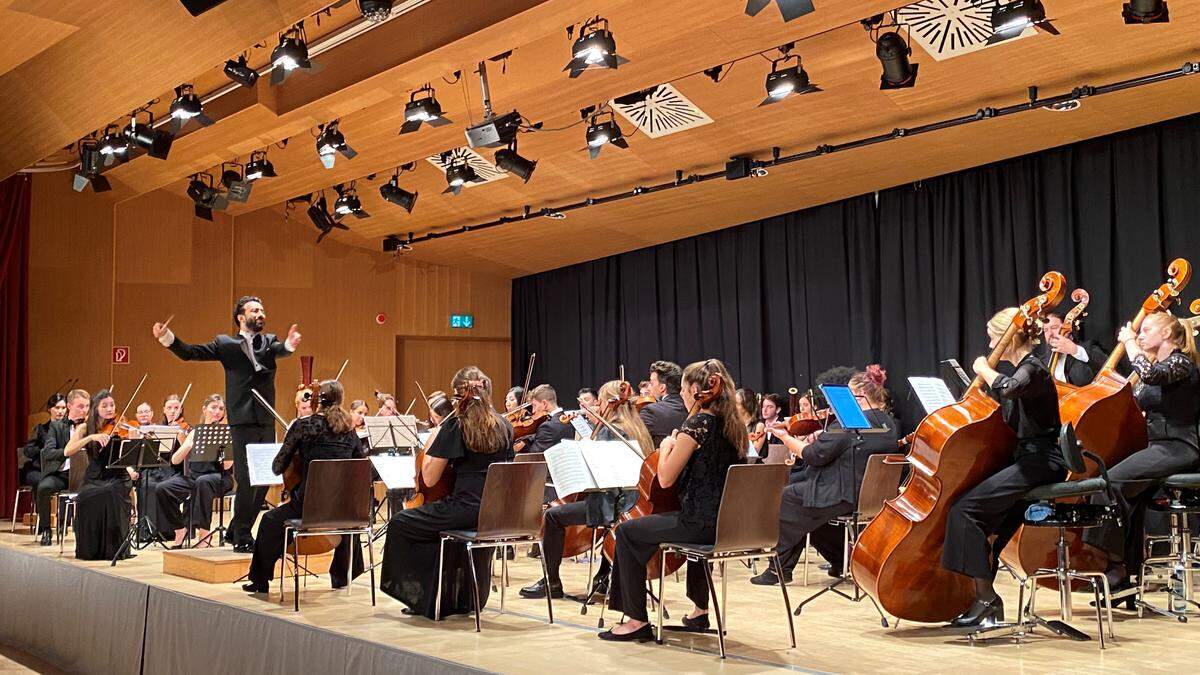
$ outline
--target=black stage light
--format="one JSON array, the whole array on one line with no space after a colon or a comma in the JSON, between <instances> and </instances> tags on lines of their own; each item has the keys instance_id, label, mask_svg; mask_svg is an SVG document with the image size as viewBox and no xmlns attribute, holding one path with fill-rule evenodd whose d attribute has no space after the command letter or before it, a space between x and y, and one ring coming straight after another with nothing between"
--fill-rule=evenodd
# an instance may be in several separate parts
<instances>
[{"instance_id":1,"label":"black stage light","mask_svg":"<svg viewBox=\"0 0 1200 675\"><path fill-rule=\"evenodd\" d=\"M319 244L334 229L350 230L348 227L336 221L329 213L327 209L327 201L322 191L320 198L310 204L306 211L309 218L320 232L315 243Z\"/></svg>"},{"instance_id":2,"label":"black stage light","mask_svg":"<svg viewBox=\"0 0 1200 675\"><path fill-rule=\"evenodd\" d=\"M629 147L620 128L611 112L608 112L609 119L604 121L598 120L603 113L593 115L590 119L586 133L587 147L590 159L597 159L604 145L609 144L624 149Z\"/></svg>"},{"instance_id":3,"label":"black stage light","mask_svg":"<svg viewBox=\"0 0 1200 675\"><path fill-rule=\"evenodd\" d=\"M914 86L916 79L919 64L912 63L908 60L912 50L907 42L897 32L889 31L880 35L876 43L876 54L882 65L881 90L905 88Z\"/></svg>"},{"instance_id":4,"label":"black stage light","mask_svg":"<svg viewBox=\"0 0 1200 675\"><path fill-rule=\"evenodd\" d=\"M451 193L457 196L460 194L464 185L469 182L483 182L483 180L469 164L467 160L463 159L464 160L452 162L446 171L446 178L448 186L442 194Z\"/></svg>"},{"instance_id":5,"label":"black stage light","mask_svg":"<svg viewBox=\"0 0 1200 675\"><path fill-rule=\"evenodd\" d=\"M292 72L298 69L304 69L314 71L316 64L309 59L309 54L302 22L281 35L278 45L273 50L271 56L272 71L270 81L273 86L283 83Z\"/></svg>"},{"instance_id":6,"label":"black stage light","mask_svg":"<svg viewBox=\"0 0 1200 675\"><path fill-rule=\"evenodd\" d=\"M380 195L386 201L401 207L410 213L415 205L419 193L413 192L409 192L399 187L398 182L399 173L396 173L389 181L380 187Z\"/></svg>"},{"instance_id":7,"label":"black stage light","mask_svg":"<svg viewBox=\"0 0 1200 675\"><path fill-rule=\"evenodd\" d=\"M369 218L369 213L362 209L361 202L356 193L356 189L352 183L351 187L346 188L336 187L339 196L334 205L334 217L339 219L347 215L353 215L360 219Z\"/></svg>"},{"instance_id":8,"label":"black stage light","mask_svg":"<svg viewBox=\"0 0 1200 675\"><path fill-rule=\"evenodd\" d=\"M348 159L353 159L358 154L346 142L344 135L340 132L338 119L321 126L321 131L316 141L316 146L320 160L326 169L331 169L335 166L336 152L341 154Z\"/></svg>"},{"instance_id":9,"label":"black stage light","mask_svg":"<svg viewBox=\"0 0 1200 675\"><path fill-rule=\"evenodd\" d=\"M809 0L775 0L785 22L790 21L814 11L813 1ZM770 4L771 0L748 0L745 10L746 15L755 16Z\"/></svg>"},{"instance_id":10,"label":"black stage light","mask_svg":"<svg viewBox=\"0 0 1200 675\"><path fill-rule=\"evenodd\" d=\"M423 123L436 127L451 124L451 120L443 116L441 107L435 96L435 90L427 84L410 94L410 100L405 107L405 121L400 130L399 134L405 134L417 131Z\"/></svg>"},{"instance_id":11,"label":"black stage light","mask_svg":"<svg viewBox=\"0 0 1200 675\"><path fill-rule=\"evenodd\" d=\"M564 67L563 72L569 71L569 78L575 78L588 69L616 69L621 65L628 63L628 59L619 56L616 52L615 38L609 29L607 20L600 17L596 17L587 21L580 27L579 38L574 41L572 49L573 59Z\"/></svg>"},{"instance_id":12,"label":"black stage light","mask_svg":"<svg viewBox=\"0 0 1200 675\"><path fill-rule=\"evenodd\" d=\"M259 76L258 72L248 66L247 56L243 55L236 60L228 60L224 67L224 72L227 77L234 82L246 88L254 88Z\"/></svg>"},{"instance_id":13,"label":"black stage light","mask_svg":"<svg viewBox=\"0 0 1200 675\"><path fill-rule=\"evenodd\" d=\"M245 168L245 179L248 181L254 181L263 178L272 178L277 176L273 164L267 159L267 150L259 150L251 153L250 159Z\"/></svg>"},{"instance_id":14,"label":"black stage light","mask_svg":"<svg viewBox=\"0 0 1200 675\"><path fill-rule=\"evenodd\" d=\"M412 245L413 233L409 233L407 241L396 235L389 235L383 239L383 251L389 253L394 253L398 255L412 250Z\"/></svg>"},{"instance_id":15,"label":"black stage light","mask_svg":"<svg viewBox=\"0 0 1200 675\"><path fill-rule=\"evenodd\" d=\"M247 203L254 183L245 176L245 167L235 162L230 162L222 164L221 182L227 189L227 198L231 201L242 203Z\"/></svg>"},{"instance_id":16,"label":"black stage light","mask_svg":"<svg viewBox=\"0 0 1200 675\"><path fill-rule=\"evenodd\" d=\"M1122 14L1126 24L1138 24L1161 23L1169 22L1169 9L1165 0L1131 0L1123 4Z\"/></svg>"},{"instance_id":17,"label":"black stage light","mask_svg":"<svg viewBox=\"0 0 1200 675\"><path fill-rule=\"evenodd\" d=\"M199 173L192 176L187 189L187 194L194 202L195 216L206 220L213 221L213 210L223 210L227 208L229 203L225 195L215 187L213 177L207 173Z\"/></svg>"},{"instance_id":18,"label":"black stage light","mask_svg":"<svg viewBox=\"0 0 1200 675\"><path fill-rule=\"evenodd\" d=\"M204 114L201 99L194 93L193 84L183 84L175 88L176 97L170 104L170 112L173 122L173 127L176 134L190 120L195 120L203 126L213 125L213 120Z\"/></svg>"},{"instance_id":19,"label":"black stage light","mask_svg":"<svg viewBox=\"0 0 1200 675\"><path fill-rule=\"evenodd\" d=\"M73 179L73 190L81 192L90 184L94 192L99 193L111 190L111 186L108 180L100 174L104 166L105 157L100 151L98 142L93 138L89 138L80 142L79 150L80 160L80 167L75 173Z\"/></svg>"},{"instance_id":20,"label":"black stage light","mask_svg":"<svg viewBox=\"0 0 1200 675\"><path fill-rule=\"evenodd\" d=\"M153 115L148 113L149 117L148 123L141 123L135 115L124 129L122 133L130 145L146 151L149 156L162 160L167 160L174 137L167 129L154 129L153 124Z\"/></svg>"},{"instance_id":21,"label":"black stage light","mask_svg":"<svg viewBox=\"0 0 1200 675\"><path fill-rule=\"evenodd\" d=\"M515 139L508 147L495 152L494 161L497 168L504 172L513 174L521 178L524 183L528 183L536 167L537 162L523 157L517 152Z\"/></svg>"},{"instance_id":22,"label":"black stage light","mask_svg":"<svg viewBox=\"0 0 1200 675\"><path fill-rule=\"evenodd\" d=\"M98 149L104 158L104 166L110 166L118 161L123 162L129 159L129 142L119 131L119 127L115 125L108 125L98 145Z\"/></svg>"},{"instance_id":23,"label":"black stage light","mask_svg":"<svg viewBox=\"0 0 1200 675\"><path fill-rule=\"evenodd\" d=\"M391 13L394 2L391 0L358 0L358 4L359 10L362 16L369 21L377 23L382 22L388 19Z\"/></svg>"},{"instance_id":24,"label":"black stage light","mask_svg":"<svg viewBox=\"0 0 1200 675\"><path fill-rule=\"evenodd\" d=\"M182 4L193 17L198 16L202 13L207 11L225 2L227 0L181 0Z\"/></svg>"},{"instance_id":25,"label":"black stage light","mask_svg":"<svg viewBox=\"0 0 1200 675\"><path fill-rule=\"evenodd\" d=\"M1057 36L1059 32L1046 17L1045 9L1040 0L1015 0L1013 1L996 5L992 11L991 20L993 34L986 40L989 45L1017 37L1029 27L1034 27Z\"/></svg>"},{"instance_id":26,"label":"black stage light","mask_svg":"<svg viewBox=\"0 0 1200 675\"><path fill-rule=\"evenodd\" d=\"M766 97L759 105L760 107L778 102L794 94L798 95L821 91L816 85L811 84L808 74L803 68L798 56L786 56L772 61L772 69L765 81ZM797 59L795 65L781 68L780 64L793 58Z\"/></svg>"}]
</instances>

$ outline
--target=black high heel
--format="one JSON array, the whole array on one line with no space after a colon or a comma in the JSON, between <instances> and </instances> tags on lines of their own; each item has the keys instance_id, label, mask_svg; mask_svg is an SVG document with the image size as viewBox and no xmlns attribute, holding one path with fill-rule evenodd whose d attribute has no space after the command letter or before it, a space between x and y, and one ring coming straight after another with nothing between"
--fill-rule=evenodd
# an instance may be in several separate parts
<instances>
[{"instance_id":1,"label":"black high heel","mask_svg":"<svg viewBox=\"0 0 1200 675\"><path fill-rule=\"evenodd\" d=\"M980 626L986 622L1003 623L1004 619L1004 611L1002 599L998 595L988 602L976 600L968 610L954 618L949 624L953 627L969 627Z\"/></svg>"}]
</instances>

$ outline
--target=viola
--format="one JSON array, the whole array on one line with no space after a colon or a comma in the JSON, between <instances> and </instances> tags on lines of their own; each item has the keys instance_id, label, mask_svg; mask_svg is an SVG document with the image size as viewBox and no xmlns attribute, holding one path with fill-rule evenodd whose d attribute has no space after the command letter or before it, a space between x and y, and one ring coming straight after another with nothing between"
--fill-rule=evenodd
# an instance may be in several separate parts
<instances>
[{"instance_id":1,"label":"viola","mask_svg":"<svg viewBox=\"0 0 1200 675\"><path fill-rule=\"evenodd\" d=\"M898 496L885 502L880 514L863 530L851 556L852 575L861 588L876 599L883 610L901 619L923 622L943 622L968 609L974 598L974 584L968 577L943 569L940 563L949 509L963 494L1010 463L1017 436L1003 420L1000 405L983 391L983 377L977 376L958 404L945 406L927 415L912 435L906 460L911 468L908 483ZM1040 281L1040 294L1021 305L1015 317L987 359L994 368L1019 332L1030 336L1038 330L1039 319L1063 301L1065 280L1058 272L1048 272Z\"/></svg>"},{"instance_id":2,"label":"viola","mask_svg":"<svg viewBox=\"0 0 1200 675\"><path fill-rule=\"evenodd\" d=\"M649 405L657 402L657 399L649 395L640 395L635 398L633 402L636 410L640 412L644 408Z\"/></svg>"}]
</instances>

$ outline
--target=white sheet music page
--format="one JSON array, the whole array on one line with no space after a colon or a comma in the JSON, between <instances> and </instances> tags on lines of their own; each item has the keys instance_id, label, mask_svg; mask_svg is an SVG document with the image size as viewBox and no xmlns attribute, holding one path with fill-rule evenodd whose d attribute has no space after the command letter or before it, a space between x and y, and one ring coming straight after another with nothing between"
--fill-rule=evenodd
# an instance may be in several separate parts
<instances>
[{"instance_id":1,"label":"white sheet music page","mask_svg":"<svg viewBox=\"0 0 1200 675\"><path fill-rule=\"evenodd\" d=\"M914 377L908 377L909 382L928 415L940 408L958 403L943 380L936 377Z\"/></svg>"},{"instance_id":2,"label":"white sheet music page","mask_svg":"<svg viewBox=\"0 0 1200 675\"><path fill-rule=\"evenodd\" d=\"M635 488L638 484L643 460L621 441L588 441L579 443L581 452L596 483L596 487L603 489L614 488Z\"/></svg>"},{"instance_id":3,"label":"white sheet music page","mask_svg":"<svg viewBox=\"0 0 1200 675\"><path fill-rule=\"evenodd\" d=\"M278 443L265 443L261 444L247 444L246 448L247 460L247 465L251 486L262 486L283 485L283 475L275 474L272 469L272 463L282 444Z\"/></svg>"},{"instance_id":4,"label":"white sheet music page","mask_svg":"<svg viewBox=\"0 0 1200 675\"><path fill-rule=\"evenodd\" d=\"M590 425L584 418L583 414L579 414L571 418L571 423L573 427L579 435L581 439L586 439L590 437L593 431Z\"/></svg>"},{"instance_id":5,"label":"white sheet music page","mask_svg":"<svg viewBox=\"0 0 1200 675\"><path fill-rule=\"evenodd\" d=\"M566 440L545 451L544 455L556 492L561 496L569 495L598 487L580 448L582 441Z\"/></svg>"},{"instance_id":6,"label":"white sheet music page","mask_svg":"<svg viewBox=\"0 0 1200 675\"><path fill-rule=\"evenodd\" d=\"M411 488L416 488L415 479L416 470L415 463L415 456L411 454L406 455L392 454L380 454L371 456L370 460L375 467L382 481L389 490Z\"/></svg>"}]
</instances>

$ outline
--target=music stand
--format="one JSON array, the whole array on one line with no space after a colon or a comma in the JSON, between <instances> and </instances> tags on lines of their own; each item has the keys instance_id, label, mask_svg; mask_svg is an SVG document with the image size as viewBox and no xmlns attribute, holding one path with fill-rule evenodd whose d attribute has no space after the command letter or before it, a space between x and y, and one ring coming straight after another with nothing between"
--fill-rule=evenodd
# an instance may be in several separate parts
<instances>
[{"instance_id":1,"label":"music stand","mask_svg":"<svg viewBox=\"0 0 1200 675\"><path fill-rule=\"evenodd\" d=\"M414 455L417 449L422 447L415 415L398 415L396 416L369 416L363 418L367 430L368 456L393 456ZM373 542L386 535L387 522L376 532ZM392 515L390 499L385 497L388 508L389 522ZM376 517L383 504L379 504L372 515L372 521Z\"/></svg>"},{"instance_id":2,"label":"music stand","mask_svg":"<svg viewBox=\"0 0 1200 675\"><path fill-rule=\"evenodd\" d=\"M221 464L232 446L231 429L227 424L203 424L193 427L193 446L190 452L185 467L192 462L215 462L223 477L225 470ZM210 541L215 532L218 536L218 547L224 547L224 533L228 530L224 525L224 501L225 495L221 493L218 497L218 527L212 530L203 538L196 542L196 546L205 541ZM192 548L192 517L199 494L194 483L189 510L189 521L187 529L187 547Z\"/></svg>"},{"instance_id":3,"label":"music stand","mask_svg":"<svg viewBox=\"0 0 1200 675\"><path fill-rule=\"evenodd\" d=\"M116 458L107 463L109 467L132 469L139 475L135 481L135 489L139 489L139 494L144 494L145 476L145 469L162 467L167 465L161 454L170 452L169 444L174 438L161 439L151 434L147 434L141 439L123 439L118 447L110 444L108 452L117 454ZM139 504L137 520L129 530L124 540L111 561L111 566L115 566L127 550L135 548L140 550L157 543L168 549L166 542L151 524L147 515L147 505ZM151 532L151 539L143 546L137 544L138 531L143 525Z\"/></svg>"}]
</instances>

